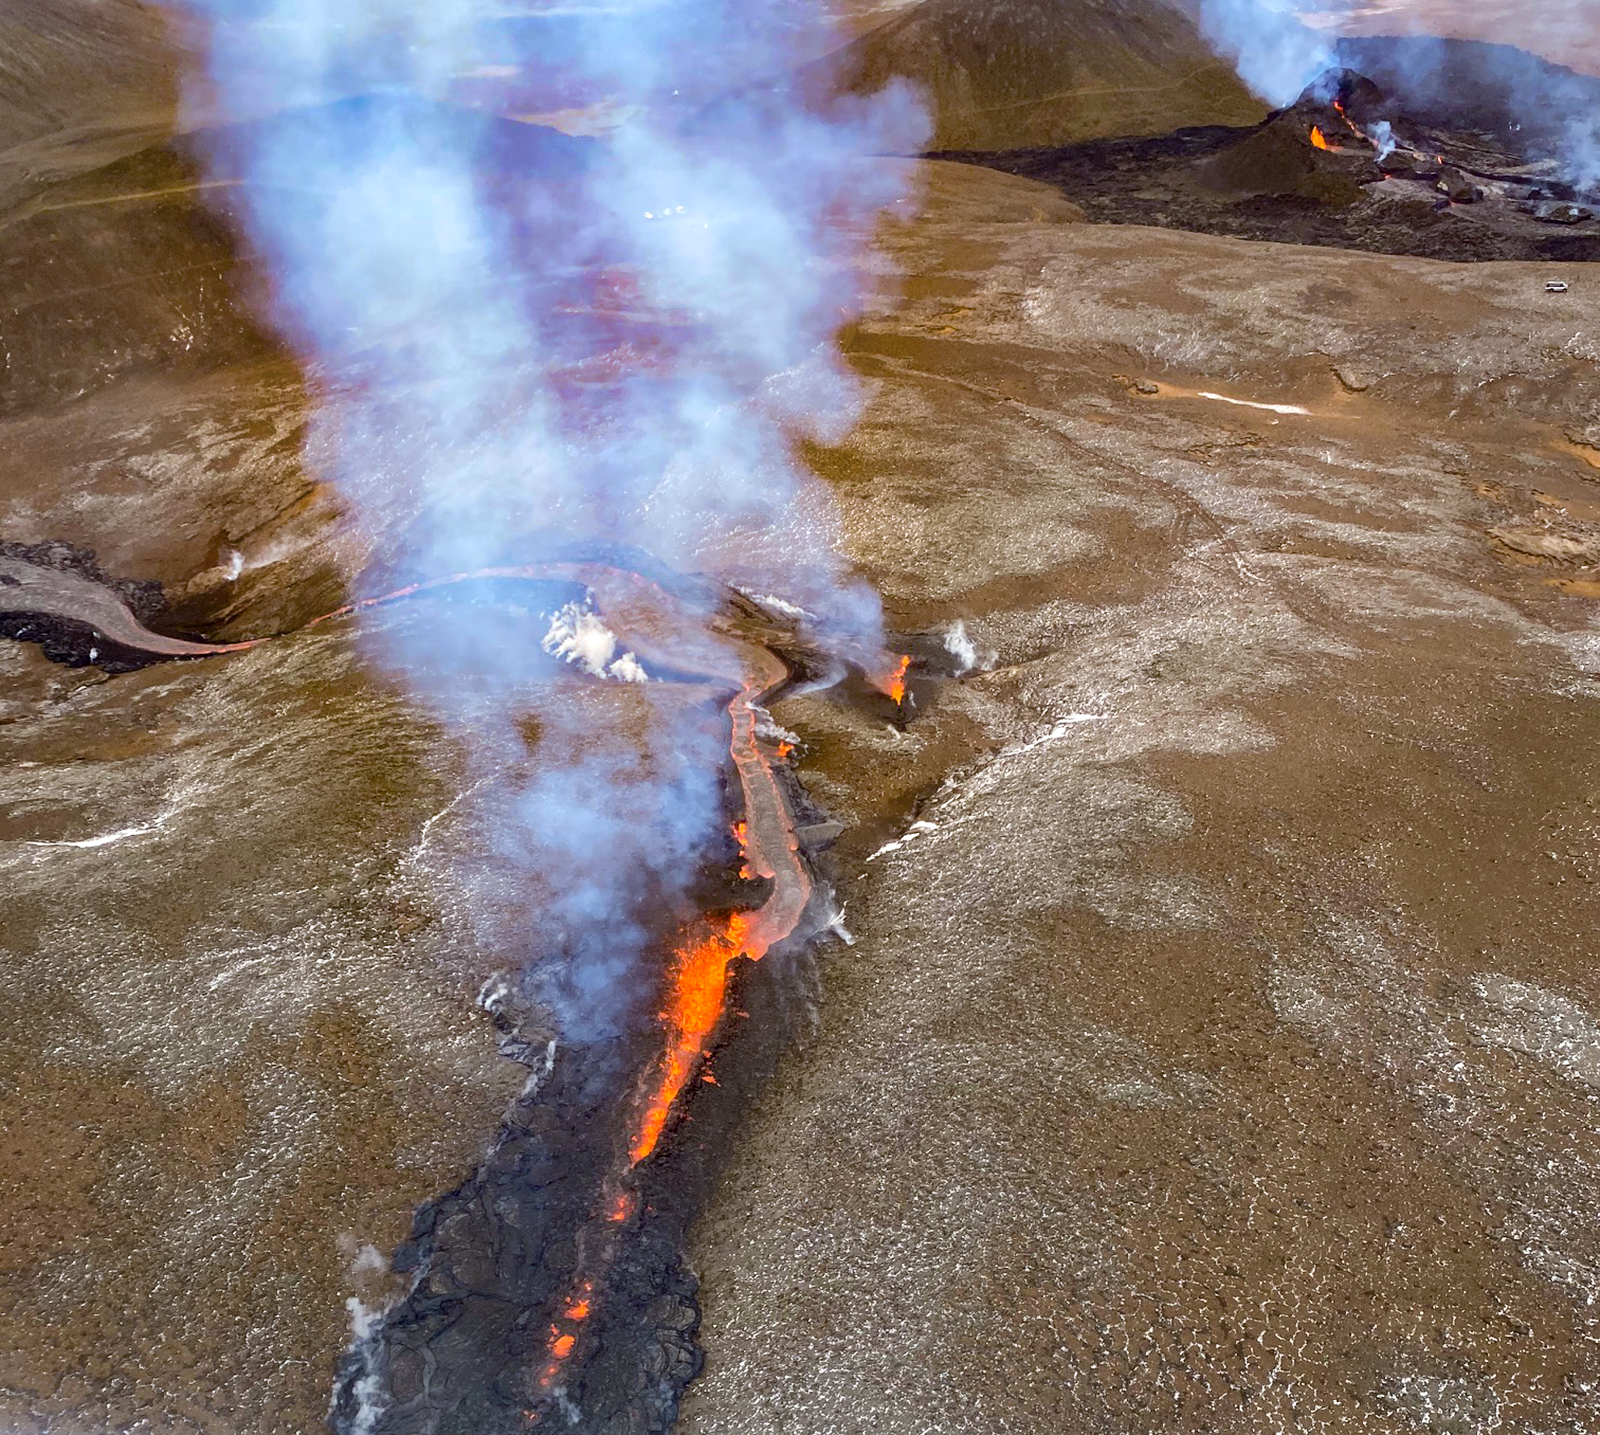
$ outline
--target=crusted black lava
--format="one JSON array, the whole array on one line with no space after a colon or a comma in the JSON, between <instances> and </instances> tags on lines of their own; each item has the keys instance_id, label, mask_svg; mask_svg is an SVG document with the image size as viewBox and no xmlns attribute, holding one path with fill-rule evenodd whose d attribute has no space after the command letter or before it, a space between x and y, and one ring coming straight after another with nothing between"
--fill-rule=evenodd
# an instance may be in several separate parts
<instances>
[{"instance_id":1,"label":"crusted black lava","mask_svg":"<svg viewBox=\"0 0 1600 1435\"><path fill-rule=\"evenodd\" d=\"M418 1209L410 1239L394 1256L394 1268L413 1277L413 1287L347 1355L338 1372L329 1424L340 1435L520 1435L546 1428L584 1435L663 1435L672 1428L683 1392L700 1370L698 1280L685 1261L688 1232L720 1177L737 1123L812 1010L816 978L806 943L790 941L757 963L738 958L730 971L728 1014L710 1057L716 1080L689 1084L661 1146L628 1179L625 1213L611 1219L637 1077L658 1050L659 1036L584 1046L553 1043L535 1001L523 997L513 976L487 1002L501 1030L501 1050L532 1068L530 1083L508 1114L492 1150L466 1183ZM557 1380L542 1386L555 1318L586 1278L593 1310Z\"/></svg>"},{"instance_id":2,"label":"crusted black lava","mask_svg":"<svg viewBox=\"0 0 1600 1435\"><path fill-rule=\"evenodd\" d=\"M1096 222L1179 228L1239 238L1296 243L1459 261L1600 261L1600 216L1560 175L1552 158L1523 152L1516 133L1415 117L1360 73L1337 69L1322 77L1294 104L1250 128L1191 128L1153 139L1112 139L1070 146L991 153L943 151L931 157L979 164L1057 185Z\"/></svg>"},{"instance_id":3,"label":"crusted black lava","mask_svg":"<svg viewBox=\"0 0 1600 1435\"><path fill-rule=\"evenodd\" d=\"M0 539L0 557L14 558L59 572L74 573L99 583L115 592L142 623L153 628L157 628L170 606L161 584L156 581L113 577L100 566L95 550L60 540L47 540L33 545Z\"/></svg>"},{"instance_id":4,"label":"crusted black lava","mask_svg":"<svg viewBox=\"0 0 1600 1435\"><path fill-rule=\"evenodd\" d=\"M111 642L87 624L48 614L0 612L0 637L35 644L49 661L71 668L95 666L108 675L134 671L165 659Z\"/></svg>"}]
</instances>

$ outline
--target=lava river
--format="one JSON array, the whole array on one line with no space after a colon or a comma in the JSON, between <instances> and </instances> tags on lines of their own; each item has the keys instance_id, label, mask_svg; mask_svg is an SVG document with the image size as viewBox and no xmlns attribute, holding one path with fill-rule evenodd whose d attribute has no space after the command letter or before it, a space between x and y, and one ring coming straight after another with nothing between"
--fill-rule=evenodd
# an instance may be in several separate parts
<instances>
[{"instance_id":1,"label":"lava river","mask_svg":"<svg viewBox=\"0 0 1600 1435\"><path fill-rule=\"evenodd\" d=\"M617 638L648 667L689 677L727 693L728 751L743 810L735 827L746 877L766 884L758 907L708 914L680 935L664 973L659 1052L624 1102L627 1114L609 1171L601 1162L586 1199L574 1192L565 1217L546 1215L554 1226L565 1220L576 1252L569 1276L522 1303L546 1308L545 1323L507 1365L522 1365L522 1375L500 1378L527 1424L539 1424L554 1410L569 1424L578 1410L569 1393L626 1244L646 1201L641 1192L643 1168L658 1151L690 1084L703 1074L708 1051L727 1012L732 966L740 957L755 962L798 932L815 893L813 879L796 837L796 824L780 769L790 747L761 735L762 708L790 681L790 669L766 643L793 636L747 611L731 616L719 591L692 579L669 586L623 566L558 558L530 565L492 567L431 580L342 606L305 624L309 628L372 607L475 581L565 582L583 586ZM150 631L114 590L90 577L6 559L0 609L14 636L34 636L77 661L102 661L108 649L121 664L238 654L276 637L214 645L173 639ZM364 1366L345 1375L347 1421L334 1421L358 1429L371 1399L350 1396L375 1370L370 1350ZM878 688L898 704L904 698L907 661L891 666L873 656ZM399 1418L392 1392L382 1430L422 1429L427 1423ZM418 1319L414 1311L389 1314L396 1328ZM556 1043L551 1043L546 1077L556 1065ZM566 1058L581 1069L582 1053Z\"/></svg>"}]
</instances>

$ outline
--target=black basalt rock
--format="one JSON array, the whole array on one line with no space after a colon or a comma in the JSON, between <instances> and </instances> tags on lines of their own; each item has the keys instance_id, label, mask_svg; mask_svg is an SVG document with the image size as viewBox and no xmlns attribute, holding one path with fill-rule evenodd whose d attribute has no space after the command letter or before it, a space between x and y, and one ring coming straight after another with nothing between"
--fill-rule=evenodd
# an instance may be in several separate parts
<instances>
[{"instance_id":1,"label":"black basalt rock","mask_svg":"<svg viewBox=\"0 0 1600 1435\"><path fill-rule=\"evenodd\" d=\"M161 584L155 581L112 577L101 567L94 550L61 540L49 540L32 544L0 540L0 556L13 558L58 572L73 573L101 584L119 595L139 621L147 626L156 626L169 609L169 603Z\"/></svg>"}]
</instances>

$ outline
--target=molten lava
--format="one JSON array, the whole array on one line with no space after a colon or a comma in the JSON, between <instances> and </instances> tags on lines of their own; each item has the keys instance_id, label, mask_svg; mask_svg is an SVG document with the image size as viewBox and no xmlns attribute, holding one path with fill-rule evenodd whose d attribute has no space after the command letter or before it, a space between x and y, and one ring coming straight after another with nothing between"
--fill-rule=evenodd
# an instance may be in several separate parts
<instances>
[{"instance_id":1,"label":"molten lava","mask_svg":"<svg viewBox=\"0 0 1600 1435\"><path fill-rule=\"evenodd\" d=\"M1359 137L1365 139L1369 138L1363 129L1352 120L1341 101L1336 98L1333 102L1333 107L1349 130Z\"/></svg>"},{"instance_id":2,"label":"molten lava","mask_svg":"<svg viewBox=\"0 0 1600 1435\"><path fill-rule=\"evenodd\" d=\"M906 679L910 664L910 655L903 655L894 671L886 682L884 690L897 705L903 705L907 690Z\"/></svg>"},{"instance_id":3,"label":"molten lava","mask_svg":"<svg viewBox=\"0 0 1600 1435\"><path fill-rule=\"evenodd\" d=\"M1334 148L1328 141L1319 126L1313 126L1310 132L1310 142L1317 150L1330 151Z\"/></svg>"},{"instance_id":4,"label":"molten lava","mask_svg":"<svg viewBox=\"0 0 1600 1435\"><path fill-rule=\"evenodd\" d=\"M627 1158L603 1185L590 1225L579 1235L580 1275L550 1326L545 1360L534 1377L535 1401L553 1397L599 1299L603 1275L614 1263L623 1231L640 1207L635 1168L655 1151L683 1091L703 1068L708 1045L726 1010L729 965L738 957L759 960L796 931L812 898L812 880L795 834L794 818L776 767L795 750L787 741L766 748L757 734L765 702L790 679L789 668L769 647L727 627L642 574L600 563L553 559L527 566L496 566L414 583L392 592L351 601L302 625L309 629L348 615L473 580L561 580L581 583L590 591L611 624L643 660L727 685L730 753L743 798L744 816L735 828L743 875L771 883L761 907L711 920L675 950L663 1012L664 1051L644 1089L627 1133ZM215 645L168 639L145 628L124 604L112 605L112 636L131 648L157 657L194 658L245 651L271 638ZM904 703L910 660L908 655L875 684L898 704ZM529 1423L540 1423L540 1410L524 1411Z\"/></svg>"},{"instance_id":5,"label":"molten lava","mask_svg":"<svg viewBox=\"0 0 1600 1435\"><path fill-rule=\"evenodd\" d=\"M575 1327L588 1316L603 1273L614 1261L621 1228L639 1207L635 1169L655 1152L684 1090L703 1070L709 1042L726 1012L729 966L739 955L756 961L795 932L811 899L812 881L795 835L793 816L776 767L788 748L769 751L757 734L763 704L789 680L789 668L765 646L729 635L711 643L686 624L673 632L670 596L631 574L632 593L608 584L617 609L638 615L638 622L625 625L631 642L641 632L668 630L671 645L692 653L702 671L730 681L728 749L743 797L743 817L732 829L740 850L742 875L771 882L761 907L708 921L682 941L673 954L661 1019L664 1038L663 1052L641 1094L628 1132L627 1165L607 1180L593 1224L580 1240L584 1277L562 1307L536 1385L541 1399L557 1391L577 1344ZM904 661L896 678L903 697ZM637 606L641 593L653 611ZM609 618L613 606L601 601Z\"/></svg>"},{"instance_id":6,"label":"molten lava","mask_svg":"<svg viewBox=\"0 0 1600 1435\"><path fill-rule=\"evenodd\" d=\"M630 1150L631 1161L637 1165L654 1151L678 1098L705 1054L705 1045L723 1016L729 964L742 953L758 960L765 953L750 949L748 920L744 914L734 914L699 941L678 950L670 1002L662 1014L668 1045L657 1077L644 1103Z\"/></svg>"}]
</instances>

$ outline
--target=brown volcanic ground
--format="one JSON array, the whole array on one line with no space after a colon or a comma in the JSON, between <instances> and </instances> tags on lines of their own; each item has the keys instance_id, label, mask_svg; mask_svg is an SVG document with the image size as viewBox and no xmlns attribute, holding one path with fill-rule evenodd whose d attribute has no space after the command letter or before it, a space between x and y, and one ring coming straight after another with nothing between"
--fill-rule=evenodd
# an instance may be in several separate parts
<instances>
[{"instance_id":1,"label":"brown volcanic ground","mask_svg":"<svg viewBox=\"0 0 1600 1435\"><path fill-rule=\"evenodd\" d=\"M926 96L935 119L930 149L1006 149L1118 135L1163 133L1185 124L1253 124L1266 111L1205 45L1191 20L1167 0L924 0L863 35L826 63L844 89L869 92L895 77L907 79Z\"/></svg>"},{"instance_id":2,"label":"brown volcanic ground","mask_svg":"<svg viewBox=\"0 0 1600 1435\"><path fill-rule=\"evenodd\" d=\"M847 336L873 404L853 438L812 457L845 509L852 553L907 630L965 624L980 671L921 689L904 733L809 697L776 714L810 741L805 781L851 828L838 849L855 944L829 952L818 1032L753 1114L725 1192L698 1232L710 1364L679 1428L698 1435L783 1432L1590 1432L1600 1423L1594 1356L1600 1253L1594 1218L1600 995L1593 969L1600 797L1590 757L1600 736L1600 289L1584 266L1456 265L1082 223L1059 193L1004 174L928 163L928 214L889 233L906 291ZM101 680L0 644L1 938L10 999L0 1023L6 1229L0 1240L0 1417L15 1431L305 1432L321 1425L347 1310L417 1203L461 1179L521 1078L470 1001L502 960L481 812L456 747L368 664L352 630L329 628L234 659ZM297 371L237 311L233 251L193 198L119 168L5 215L7 333L29 344L0 396L0 538L88 542L116 572L158 579L214 632L275 630L312 611L365 556L299 453L306 409ZM596 742L641 740L610 699L595 704ZM485 865L476 890L460 885L454 857Z\"/></svg>"},{"instance_id":3,"label":"brown volcanic ground","mask_svg":"<svg viewBox=\"0 0 1600 1435\"><path fill-rule=\"evenodd\" d=\"M912 273L905 306L859 326L850 350L878 387L869 421L823 464L846 502L856 550L907 627L964 622L988 669L940 692L906 735L787 710L784 720L825 737L812 781L858 827L849 917L857 942L827 961L819 1034L763 1104L701 1242L710 1361L681 1426L696 1435L790 1432L1591 1430L1600 1416L1592 1355L1600 1245L1591 1219L1600 1047L1593 962L1600 799L1590 755L1600 731L1600 437L1580 425L1600 395L1591 271L1503 264L1466 267L1130 228L943 219L938 208L892 243ZM877 825L874 799L920 795L916 827Z\"/></svg>"},{"instance_id":4,"label":"brown volcanic ground","mask_svg":"<svg viewBox=\"0 0 1600 1435\"><path fill-rule=\"evenodd\" d=\"M177 114L179 95L179 40L167 13L133 0L19 0L0 15L0 201L56 177L101 164L165 134Z\"/></svg>"}]
</instances>

